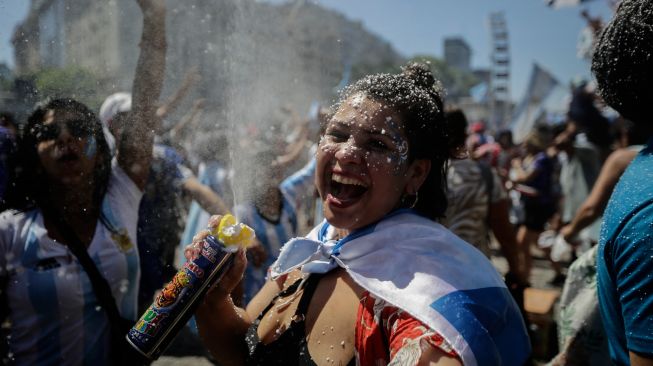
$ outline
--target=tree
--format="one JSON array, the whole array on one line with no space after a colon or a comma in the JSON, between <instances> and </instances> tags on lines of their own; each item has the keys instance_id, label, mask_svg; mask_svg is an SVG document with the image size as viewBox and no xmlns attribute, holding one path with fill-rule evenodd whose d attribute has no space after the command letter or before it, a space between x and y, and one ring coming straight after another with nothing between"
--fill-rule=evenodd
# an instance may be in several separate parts
<instances>
[{"instance_id":1,"label":"tree","mask_svg":"<svg viewBox=\"0 0 653 366\"><path fill-rule=\"evenodd\" d=\"M31 75L39 94L39 98L42 99L49 97L66 97L73 98L87 105L92 109L97 110L102 102L102 96L98 93L99 85L98 78L90 72L78 66L69 66L62 68L49 68L38 71Z\"/></svg>"}]
</instances>

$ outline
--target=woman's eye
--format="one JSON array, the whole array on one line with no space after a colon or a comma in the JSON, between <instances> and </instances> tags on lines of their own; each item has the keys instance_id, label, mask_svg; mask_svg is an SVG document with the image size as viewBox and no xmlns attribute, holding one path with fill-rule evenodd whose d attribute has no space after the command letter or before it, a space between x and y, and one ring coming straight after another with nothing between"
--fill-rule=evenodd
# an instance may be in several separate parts
<instances>
[{"instance_id":1,"label":"woman's eye","mask_svg":"<svg viewBox=\"0 0 653 366\"><path fill-rule=\"evenodd\" d=\"M326 133L327 137L332 141L338 142L345 141L348 139L348 135L344 133L337 131L331 131Z\"/></svg>"},{"instance_id":2,"label":"woman's eye","mask_svg":"<svg viewBox=\"0 0 653 366\"><path fill-rule=\"evenodd\" d=\"M374 140L369 143L369 144L372 149L379 151L385 151L389 150L389 147L382 141L378 140Z\"/></svg>"}]
</instances>

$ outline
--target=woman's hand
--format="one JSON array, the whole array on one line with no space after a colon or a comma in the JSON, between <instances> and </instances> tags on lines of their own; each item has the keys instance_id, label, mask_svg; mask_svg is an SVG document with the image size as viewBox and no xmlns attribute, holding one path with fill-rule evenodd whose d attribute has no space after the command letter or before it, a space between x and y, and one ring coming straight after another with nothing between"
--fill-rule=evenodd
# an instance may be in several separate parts
<instances>
[{"instance_id":1,"label":"woman's hand","mask_svg":"<svg viewBox=\"0 0 653 366\"><path fill-rule=\"evenodd\" d=\"M579 245L580 244L577 239L577 235L572 225L570 224L563 226L559 231L565 241L575 247Z\"/></svg>"},{"instance_id":2,"label":"woman's hand","mask_svg":"<svg viewBox=\"0 0 653 366\"><path fill-rule=\"evenodd\" d=\"M211 288L207 294L207 300L216 301L225 300L242 279L247 264L246 251L244 248L239 248L235 256L232 266L218 282ZM202 243L205 238L210 235L211 230L217 228L222 218L222 215L214 215L209 220L208 225L209 229L201 231L193 237L193 242L185 248L184 255L188 261L198 258L201 252Z\"/></svg>"}]
</instances>

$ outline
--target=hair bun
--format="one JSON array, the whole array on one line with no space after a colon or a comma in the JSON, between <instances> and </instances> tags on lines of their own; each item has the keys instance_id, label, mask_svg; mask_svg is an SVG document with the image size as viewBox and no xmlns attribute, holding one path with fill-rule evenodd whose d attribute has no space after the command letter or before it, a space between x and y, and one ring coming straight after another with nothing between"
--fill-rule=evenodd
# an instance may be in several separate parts
<instances>
[{"instance_id":1,"label":"hair bun","mask_svg":"<svg viewBox=\"0 0 653 366\"><path fill-rule=\"evenodd\" d=\"M435 78L433 74L427 65L420 63L411 63L402 69L402 74L413 81L415 85L424 88L429 89L434 88L436 82Z\"/></svg>"}]
</instances>

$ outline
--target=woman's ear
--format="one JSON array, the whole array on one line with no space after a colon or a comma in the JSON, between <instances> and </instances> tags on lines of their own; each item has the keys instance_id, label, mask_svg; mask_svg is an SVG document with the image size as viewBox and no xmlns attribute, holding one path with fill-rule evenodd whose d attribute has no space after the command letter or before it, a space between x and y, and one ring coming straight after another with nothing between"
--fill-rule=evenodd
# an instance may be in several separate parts
<instances>
[{"instance_id":1,"label":"woman's ear","mask_svg":"<svg viewBox=\"0 0 653 366\"><path fill-rule=\"evenodd\" d=\"M408 194L413 195L418 191L428 176L430 172L431 166L431 161L427 159L417 159L412 162L410 166L408 171L408 175L409 179L407 183L406 188Z\"/></svg>"}]
</instances>

